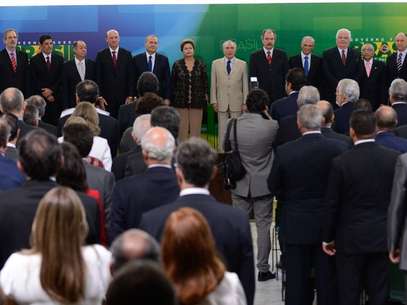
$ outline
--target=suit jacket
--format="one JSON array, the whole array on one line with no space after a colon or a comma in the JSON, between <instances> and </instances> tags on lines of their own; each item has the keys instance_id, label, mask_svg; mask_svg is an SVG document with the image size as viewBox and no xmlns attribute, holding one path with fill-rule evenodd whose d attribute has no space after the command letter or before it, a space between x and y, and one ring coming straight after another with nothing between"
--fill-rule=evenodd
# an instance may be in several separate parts
<instances>
[{"instance_id":1,"label":"suit jacket","mask_svg":"<svg viewBox=\"0 0 407 305\"><path fill-rule=\"evenodd\" d=\"M41 88L49 88L54 92L55 102L50 102L46 100L47 104L44 117L42 118L45 122L56 125L60 111L62 110L61 90L64 59L59 55L55 53L52 53L51 60L51 67L49 71L45 59L42 53L38 53L30 60L31 82L31 87L32 95L38 95L42 96Z\"/></svg>"},{"instance_id":2,"label":"suit jacket","mask_svg":"<svg viewBox=\"0 0 407 305\"><path fill-rule=\"evenodd\" d=\"M147 167L144 161L141 148L139 145L134 144L135 146L130 151L123 153L119 155L113 160L112 171L117 181L118 181L126 177L132 176L138 174L140 174L146 171Z\"/></svg>"},{"instance_id":3,"label":"suit jacket","mask_svg":"<svg viewBox=\"0 0 407 305\"><path fill-rule=\"evenodd\" d=\"M386 83L386 68L385 64L381 61L377 60L373 60L370 74L368 77L363 59L360 63L360 70L359 74L360 76L359 80L360 92L360 98L364 98L369 100L372 104L373 110L376 110L381 104L385 104L387 100Z\"/></svg>"},{"instance_id":4,"label":"suit jacket","mask_svg":"<svg viewBox=\"0 0 407 305\"><path fill-rule=\"evenodd\" d=\"M407 102L397 102L392 105L393 109L396 111L398 120L398 126L406 125L407 123Z\"/></svg>"},{"instance_id":5,"label":"suit jacket","mask_svg":"<svg viewBox=\"0 0 407 305\"><path fill-rule=\"evenodd\" d=\"M274 120L270 120L264 119L260 114L244 112L237 120L237 138L238 146L242 163L246 171L245 177L236 183L236 188L231 191L235 194L244 197L258 197L268 195L270 192L267 186L266 180L270 172L273 160L273 155L272 146L278 130L278 123ZM236 144L232 128L230 136L232 147Z\"/></svg>"},{"instance_id":6,"label":"suit jacket","mask_svg":"<svg viewBox=\"0 0 407 305\"><path fill-rule=\"evenodd\" d=\"M407 271L407 229L405 220L406 218L406 207L405 203L406 197L407 173L407 154L403 154L398 157L395 168L390 204L387 217L387 234L388 250L393 251L397 249L401 250L401 255L399 267L402 270Z\"/></svg>"},{"instance_id":7,"label":"suit jacket","mask_svg":"<svg viewBox=\"0 0 407 305\"><path fill-rule=\"evenodd\" d=\"M389 88L391 83L394 79L399 78L403 79L407 81L407 59L405 55L403 63L401 70L399 71L398 72L397 65L397 52L392 53L387 59L386 64L387 78L386 76L387 84L387 88Z\"/></svg>"},{"instance_id":8,"label":"suit jacket","mask_svg":"<svg viewBox=\"0 0 407 305\"><path fill-rule=\"evenodd\" d=\"M401 137L405 139L407 139L407 125L403 125L401 126L400 126L394 129L394 133L396 136Z\"/></svg>"},{"instance_id":9,"label":"suit jacket","mask_svg":"<svg viewBox=\"0 0 407 305\"><path fill-rule=\"evenodd\" d=\"M335 120L333 126L333 130L339 133L347 135L349 134L349 123L350 117L353 111L353 104L352 102L348 102L344 104L341 107L335 111Z\"/></svg>"},{"instance_id":10,"label":"suit jacket","mask_svg":"<svg viewBox=\"0 0 407 305\"><path fill-rule=\"evenodd\" d=\"M30 80L29 67L29 63L28 58L26 53L21 51L16 50L15 54L16 58L17 64L16 72L13 71L11 62L10 58L6 49L2 49L0 53L0 76L1 74L0 83L0 92L7 88L11 87L15 87L19 89L23 92L24 96L29 96L30 92L29 82Z\"/></svg>"},{"instance_id":11,"label":"suit jacket","mask_svg":"<svg viewBox=\"0 0 407 305\"><path fill-rule=\"evenodd\" d=\"M274 146L278 146L297 139L301 137L301 134L298 128L297 123L297 115L295 114L296 115L292 115L285 117L279 121L279 127L276 138Z\"/></svg>"},{"instance_id":12,"label":"suit jacket","mask_svg":"<svg viewBox=\"0 0 407 305\"><path fill-rule=\"evenodd\" d=\"M40 200L46 193L57 185L54 181L39 181L31 180L26 182L23 186L3 193L0 199L0 237L3 242L0 248L0 268L2 267L9 256L14 252L29 248L29 242L32 224ZM78 193L86 213L86 218L89 228L88 235L86 241L87 244L99 243L99 214L96 201L82 193Z\"/></svg>"},{"instance_id":13,"label":"suit jacket","mask_svg":"<svg viewBox=\"0 0 407 305\"><path fill-rule=\"evenodd\" d=\"M284 51L274 48L273 51L271 64L268 63L264 50L262 49L251 54L250 59L250 68L249 77L257 77L259 87L267 92L270 98L270 103L272 103L276 100L284 96L285 96L285 77L288 70L288 59L286 54Z\"/></svg>"},{"instance_id":14,"label":"suit jacket","mask_svg":"<svg viewBox=\"0 0 407 305\"><path fill-rule=\"evenodd\" d=\"M154 167L148 169L145 173L129 177L122 180L117 183L114 189L113 196L113 201L110 214L109 239L111 242L120 234L126 230L132 228L138 228L143 213L166 204L173 202L179 196L179 188L174 170L169 168L161 167Z\"/></svg>"},{"instance_id":15,"label":"suit jacket","mask_svg":"<svg viewBox=\"0 0 407 305\"><path fill-rule=\"evenodd\" d=\"M1 155L0 156L0 191L3 191L15 188L21 186L25 180L25 178L20 172L18 169L15 161Z\"/></svg>"},{"instance_id":16,"label":"suit jacket","mask_svg":"<svg viewBox=\"0 0 407 305\"><path fill-rule=\"evenodd\" d=\"M57 127L55 126L42 121L41 119L39 122L39 123L38 127L43 129L47 131L49 133L53 135L57 136Z\"/></svg>"},{"instance_id":17,"label":"suit jacket","mask_svg":"<svg viewBox=\"0 0 407 305\"><path fill-rule=\"evenodd\" d=\"M292 115L296 115L298 110L297 100L298 96L298 91L294 91L286 97L284 97L275 101L271 106L270 114L273 119L278 121L279 123L282 118Z\"/></svg>"},{"instance_id":18,"label":"suit jacket","mask_svg":"<svg viewBox=\"0 0 407 305\"><path fill-rule=\"evenodd\" d=\"M351 48L348 48L345 65L342 63L341 56L337 47L335 47L324 51L322 59L322 65L324 81L323 83L324 87L323 89L325 98L332 102L335 102L335 94L337 85L340 80L344 78L349 78L357 81L359 80L360 66L360 54L355 50Z\"/></svg>"},{"instance_id":19,"label":"suit jacket","mask_svg":"<svg viewBox=\"0 0 407 305\"><path fill-rule=\"evenodd\" d=\"M127 97L133 96L134 79L132 54L130 52L120 47L117 56L117 64L116 69L113 64L111 53L109 47L97 53L96 60L96 79L100 89L100 95L104 97L108 103L107 110L113 117L117 117L119 106L124 103Z\"/></svg>"},{"instance_id":20,"label":"suit jacket","mask_svg":"<svg viewBox=\"0 0 407 305\"><path fill-rule=\"evenodd\" d=\"M157 77L159 81L160 87L160 96L165 99L170 99L171 95L170 74L170 68L168 58L162 54L156 53L154 66L152 71ZM148 60L145 52L136 55L133 59L134 71L135 78L134 76L134 92L137 92L137 82L142 73L148 71ZM139 93L136 94L139 96Z\"/></svg>"},{"instance_id":21,"label":"suit jacket","mask_svg":"<svg viewBox=\"0 0 407 305\"><path fill-rule=\"evenodd\" d=\"M75 59L71 59L73 60L68 61L64 64L63 71L63 77L62 81L63 85L63 109L67 109L76 106L76 86L81 80L80 75L76 66ZM96 67L95 62L89 59L85 59L85 80L91 80L96 81Z\"/></svg>"},{"instance_id":22,"label":"suit jacket","mask_svg":"<svg viewBox=\"0 0 407 305\"><path fill-rule=\"evenodd\" d=\"M388 148L391 149L398 151L401 153L406 153L407 151L407 139L405 139L401 137L396 136L393 132L389 131L385 131L387 132L383 132L377 133L377 134L375 139L376 143Z\"/></svg>"},{"instance_id":23,"label":"suit jacket","mask_svg":"<svg viewBox=\"0 0 407 305\"><path fill-rule=\"evenodd\" d=\"M155 209L144 214L139 227L150 234L158 240L161 239L165 223L168 216L173 212L183 207L189 207L197 210L206 218L213 234L218 251L224 258L227 270L237 273L244 289L246 296L248 305L253 305L255 287L253 250L251 234L247 214L242 210L216 201L213 197L202 194L192 194L179 197L174 203Z\"/></svg>"},{"instance_id":24,"label":"suit jacket","mask_svg":"<svg viewBox=\"0 0 407 305\"><path fill-rule=\"evenodd\" d=\"M343 134L338 133L332 130L332 128L328 128L324 127L320 129L322 130L321 131L322 135L328 138L338 140L344 142L347 147L352 147L353 145L352 139L350 137Z\"/></svg>"},{"instance_id":25,"label":"suit jacket","mask_svg":"<svg viewBox=\"0 0 407 305\"><path fill-rule=\"evenodd\" d=\"M319 134L307 134L296 140L278 147L276 151L276 155L271 173L268 181L268 185L273 195L275 195L282 207L281 222L281 236L286 243L295 244L316 244L321 243L322 239L321 232L321 225L326 213L326 203L324 200L332 159L344 152L347 148L346 143L336 140L327 138Z\"/></svg>"},{"instance_id":26,"label":"suit jacket","mask_svg":"<svg viewBox=\"0 0 407 305\"><path fill-rule=\"evenodd\" d=\"M128 103L130 104L125 104L120 106L118 116L119 132L119 136L121 137L127 128L132 127L136 118L137 118L138 114L136 111L136 103Z\"/></svg>"},{"instance_id":27,"label":"suit jacket","mask_svg":"<svg viewBox=\"0 0 407 305\"><path fill-rule=\"evenodd\" d=\"M321 57L317 56L318 55L311 54L311 58L308 75L307 76L307 85L311 85L319 89L320 88L322 69L322 61ZM294 56L289 59L289 67L292 68L303 68L303 66L301 54L299 54Z\"/></svg>"},{"instance_id":28,"label":"suit jacket","mask_svg":"<svg viewBox=\"0 0 407 305\"><path fill-rule=\"evenodd\" d=\"M248 81L247 66L245 61L235 58L232 67L231 73L228 75L226 69L225 58L221 58L213 61L211 71L211 86L210 99L212 104L218 103L218 111L225 112L229 110L235 112L239 112L242 108L242 104L245 104L248 91Z\"/></svg>"},{"instance_id":29,"label":"suit jacket","mask_svg":"<svg viewBox=\"0 0 407 305\"><path fill-rule=\"evenodd\" d=\"M372 142L366 142L358 145L334 159L329 180L327 193L328 213L323 231L323 241L336 241L336 250L348 254L360 254L386 252L387 247L386 238L386 230L387 212L389 204L396 161L399 153Z\"/></svg>"},{"instance_id":30,"label":"suit jacket","mask_svg":"<svg viewBox=\"0 0 407 305\"><path fill-rule=\"evenodd\" d=\"M5 153L5 157L14 161L17 161L18 159L18 152L16 148L14 147L7 146Z\"/></svg>"}]
</instances>

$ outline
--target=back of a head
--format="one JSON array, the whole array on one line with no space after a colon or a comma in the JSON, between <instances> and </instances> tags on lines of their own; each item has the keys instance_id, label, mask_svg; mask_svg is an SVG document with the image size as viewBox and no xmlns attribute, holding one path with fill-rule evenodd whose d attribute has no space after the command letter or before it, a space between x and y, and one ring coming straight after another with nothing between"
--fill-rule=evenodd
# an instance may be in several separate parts
<instances>
[{"instance_id":1,"label":"back of a head","mask_svg":"<svg viewBox=\"0 0 407 305\"><path fill-rule=\"evenodd\" d=\"M135 304L142 305L176 305L177 303L175 292L170 282L158 265L159 264L146 260L142 260L129 263L116 273L108 288L106 295L106 305L131 305Z\"/></svg>"},{"instance_id":2,"label":"back of a head","mask_svg":"<svg viewBox=\"0 0 407 305\"><path fill-rule=\"evenodd\" d=\"M1 93L0 98L0 103L3 113L10 113L14 114L22 112L24 105L24 98L23 94L19 89L12 87L6 89Z\"/></svg>"},{"instance_id":3,"label":"back of a head","mask_svg":"<svg viewBox=\"0 0 407 305\"><path fill-rule=\"evenodd\" d=\"M40 119L39 112L37 107L33 105L27 105L24 110L23 120L26 124L37 127Z\"/></svg>"},{"instance_id":4,"label":"back of a head","mask_svg":"<svg viewBox=\"0 0 407 305\"><path fill-rule=\"evenodd\" d=\"M15 141L19 133L20 127L18 123L18 118L13 115L7 113L2 116L7 122L10 128L10 135L9 140L10 142Z\"/></svg>"},{"instance_id":5,"label":"back of a head","mask_svg":"<svg viewBox=\"0 0 407 305\"><path fill-rule=\"evenodd\" d=\"M81 103L77 104L73 113L72 116L77 116L81 117L85 120L95 136L99 135L100 131L99 122L99 117L97 113L96 109L94 105L88 102L79 102Z\"/></svg>"},{"instance_id":6,"label":"back of a head","mask_svg":"<svg viewBox=\"0 0 407 305\"><path fill-rule=\"evenodd\" d=\"M257 89L252 89L248 94L246 98L246 102L247 110L251 113L261 113L266 110L270 100L268 95L264 90L255 88Z\"/></svg>"},{"instance_id":7,"label":"back of a head","mask_svg":"<svg viewBox=\"0 0 407 305\"><path fill-rule=\"evenodd\" d=\"M99 96L99 88L95 81L89 80L85 80L83 81L82 81L76 85L76 95L77 95L80 102L86 101L95 104Z\"/></svg>"},{"instance_id":8,"label":"back of a head","mask_svg":"<svg viewBox=\"0 0 407 305\"><path fill-rule=\"evenodd\" d=\"M350 121L350 126L353 130L357 138L361 139L374 137L374 136L376 129L376 121L375 114L371 112L365 111L360 111L355 111L351 114Z\"/></svg>"},{"instance_id":9,"label":"back of a head","mask_svg":"<svg viewBox=\"0 0 407 305\"><path fill-rule=\"evenodd\" d=\"M389 88L389 93L390 101L393 102L401 101L406 102L407 100L407 83L404 79L398 78L393 80Z\"/></svg>"},{"instance_id":10,"label":"back of a head","mask_svg":"<svg viewBox=\"0 0 407 305\"><path fill-rule=\"evenodd\" d=\"M338 93L346 98L346 102L355 102L359 99L360 95L360 89L358 84L355 80L351 79L348 79L344 78L346 79L341 79L338 83L337 87L337 91Z\"/></svg>"},{"instance_id":11,"label":"back of a head","mask_svg":"<svg viewBox=\"0 0 407 305\"><path fill-rule=\"evenodd\" d=\"M154 73L150 72L143 72L137 81L137 91L139 95L140 96L144 96L145 93L149 92L158 94L159 92L159 81L157 77Z\"/></svg>"},{"instance_id":12,"label":"back of a head","mask_svg":"<svg viewBox=\"0 0 407 305\"><path fill-rule=\"evenodd\" d=\"M320 96L319 92L317 88L313 86L303 86L299 91L297 102L298 108L302 107L303 105L310 104L315 104L320 100Z\"/></svg>"},{"instance_id":13,"label":"back of a head","mask_svg":"<svg viewBox=\"0 0 407 305\"><path fill-rule=\"evenodd\" d=\"M113 242L110 249L112 254L112 273L116 273L118 270L131 261L135 261L145 259L151 260L155 262L159 263L160 259L160 250L159 245L155 239L147 233L143 231L136 229L131 229L126 231L117 237Z\"/></svg>"},{"instance_id":14,"label":"back of a head","mask_svg":"<svg viewBox=\"0 0 407 305\"><path fill-rule=\"evenodd\" d=\"M295 91L299 91L306 83L306 78L303 69L299 68L291 68L293 69L289 69L286 76L286 81L291 84L291 89Z\"/></svg>"},{"instance_id":15,"label":"back of a head","mask_svg":"<svg viewBox=\"0 0 407 305\"><path fill-rule=\"evenodd\" d=\"M317 105L309 104L304 104L298 111L297 116L298 124L300 129L313 130L320 130L321 126L322 118L322 113L320 109L319 109Z\"/></svg>"},{"instance_id":16,"label":"back of a head","mask_svg":"<svg viewBox=\"0 0 407 305\"><path fill-rule=\"evenodd\" d=\"M134 122L132 130L132 136L133 138L137 143L139 145L141 144L141 140L144 135L151 127L151 115L149 114L145 114L137 117Z\"/></svg>"},{"instance_id":17,"label":"back of a head","mask_svg":"<svg viewBox=\"0 0 407 305\"><path fill-rule=\"evenodd\" d=\"M1 117L0 120L0 148L4 149L5 148L6 148L8 141L10 137L10 133L11 129L5 117Z\"/></svg>"},{"instance_id":18,"label":"back of a head","mask_svg":"<svg viewBox=\"0 0 407 305\"><path fill-rule=\"evenodd\" d=\"M150 114L155 108L160 106L163 105L163 99L155 93L148 92L138 99L137 104L136 112L139 114Z\"/></svg>"},{"instance_id":19,"label":"back of a head","mask_svg":"<svg viewBox=\"0 0 407 305\"><path fill-rule=\"evenodd\" d=\"M212 176L217 159L217 155L216 153L205 140L196 137L192 137L178 146L176 156L177 166L181 171L186 181L187 182L197 187L204 187L208 185Z\"/></svg>"},{"instance_id":20,"label":"back of a head","mask_svg":"<svg viewBox=\"0 0 407 305\"><path fill-rule=\"evenodd\" d=\"M375 114L377 126L379 130L390 130L394 129L397 125L397 114L395 110L392 107L388 106L381 106L376 110Z\"/></svg>"},{"instance_id":21,"label":"back of a head","mask_svg":"<svg viewBox=\"0 0 407 305\"><path fill-rule=\"evenodd\" d=\"M46 107L46 103L43 97L39 95L33 95L26 99L26 102L27 106L32 105L36 107L37 107L39 114L40 118L42 118L44 116Z\"/></svg>"},{"instance_id":22,"label":"back of a head","mask_svg":"<svg viewBox=\"0 0 407 305\"><path fill-rule=\"evenodd\" d=\"M68 142L74 145L77 149L81 157L84 158L88 156L91 150L93 143L93 132L87 124L85 120L79 117L70 117L66 122L63 128L64 141Z\"/></svg>"},{"instance_id":23,"label":"back of a head","mask_svg":"<svg viewBox=\"0 0 407 305\"><path fill-rule=\"evenodd\" d=\"M323 122L321 126L322 127L326 126L327 125L332 124L334 116L334 113L333 108L331 103L325 100L322 100L317 102L317 105L320 110L323 117Z\"/></svg>"},{"instance_id":24,"label":"back of a head","mask_svg":"<svg viewBox=\"0 0 407 305\"><path fill-rule=\"evenodd\" d=\"M154 109L151 113L151 127L162 127L168 130L173 136L176 140L178 137L180 121L180 116L178 112L175 108L167 106L159 106Z\"/></svg>"},{"instance_id":25,"label":"back of a head","mask_svg":"<svg viewBox=\"0 0 407 305\"><path fill-rule=\"evenodd\" d=\"M21 164L25 173L34 180L46 180L55 175L61 164L61 149L56 137L41 129L36 129L31 131L21 140L19 152L19 161Z\"/></svg>"},{"instance_id":26,"label":"back of a head","mask_svg":"<svg viewBox=\"0 0 407 305\"><path fill-rule=\"evenodd\" d=\"M148 159L157 161L159 163L163 163L168 164L171 162L173 154L175 147L175 139L167 129L160 127L153 127L147 131L141 140L141 145L143 153L148 157Z\"/></svg>"},{"instance_id":27,"label":"back of a head","mask_svg":"<svg viewBox=\"0 0 407 305\"><path fill-rule=\"evenodd\" d=\"M361 110L365 111L369 111L372 112L372 106L369 100L368 99L360 98L362 99L358 99L355 103L354 101L353 107L353 111Z\"/></svg>"}]
</instances>

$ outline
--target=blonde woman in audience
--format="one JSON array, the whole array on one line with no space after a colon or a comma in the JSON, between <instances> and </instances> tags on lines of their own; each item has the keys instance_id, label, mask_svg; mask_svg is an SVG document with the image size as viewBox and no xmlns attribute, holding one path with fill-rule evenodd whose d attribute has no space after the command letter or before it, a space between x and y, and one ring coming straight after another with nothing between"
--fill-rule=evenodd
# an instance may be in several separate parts
<instances>
[{"instance_id":1,"label":"blonde woman in audience","mask_svg":"<svg viewBox=\"0 0 407 305\"><path fill-rule=\"evenodd\" d=\"M31 238L31 249L14 253L8 259L0 273L0 284L6 297L19 304L33 304L40 305L67 304L96 305L101 304L107 289L110 279L110 273L109 269L111 257L110 252L100 245L84 246L84 243L88 228L83 207L79 198L72 189L64 187L54 187L40 201L32 227Z\"/></svg>"},{"instance_id":2,"label":"blonde woman in audience","mask_svg":"<svg viewBox=\"0 0 407 305\"><path fill-rule=\"evenodd\" d=\"M246 305L246 298L237 274L226 271L225 266L217 254L214 239L208 224L206 220L201 213L191 208L181 208L170 215L166 222L161 243L162 251L162 259L165 272L172 282L175 288L180 305Z\"/></svg>"}]
</instances>

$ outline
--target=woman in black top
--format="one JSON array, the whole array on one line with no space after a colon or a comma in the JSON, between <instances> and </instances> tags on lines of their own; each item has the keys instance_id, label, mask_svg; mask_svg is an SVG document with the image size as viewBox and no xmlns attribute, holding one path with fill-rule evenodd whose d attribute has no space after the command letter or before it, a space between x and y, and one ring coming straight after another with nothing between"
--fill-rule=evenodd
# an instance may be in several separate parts
<instances>
[{"instance_id":1,"label":"woman in black top","mask_svg":"<svg viewBox=\"0 0 407 305\"><path fill-rule=\"evenodd\" d=\"M208 98L208 79L205 64L194 57L195 43L190 39L186 39L181 42L180 48L184 55L183 59L177 60L172 67L172 74L171 78L172 88L172 105L176 108L180 115L181 119L179 133L179 138L181 142L192 136L200 137L203 111L207 104Z\"/></svg>"}]
</instances>

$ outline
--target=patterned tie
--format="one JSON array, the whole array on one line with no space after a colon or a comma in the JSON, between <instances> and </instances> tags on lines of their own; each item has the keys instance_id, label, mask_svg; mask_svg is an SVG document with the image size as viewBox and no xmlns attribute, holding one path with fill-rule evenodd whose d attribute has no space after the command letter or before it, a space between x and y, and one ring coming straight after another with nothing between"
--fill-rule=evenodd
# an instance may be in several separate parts
<instances>
[{"instance_id":1,"label":"patterned tie","mask_svg":"<svg viewBox=\"0 0 407 305\"><path fill-rule=\"evenodd\" d=\"M228 60L227 62L226 71L227 69L227 74L230 75L231 71L231 60Z\"/></svg>"},{"instance_id":2,"label":"patterned tie","mask_svg":"<svg viewBox=\"0 0 407 305\"><path fill-rule=\"evenodd\" d=\"M46 56L46 61L47 69L50 70L51 69L51 65L50 56Z\"/></svg>"},{"instance_id":3,"label":"patterned tie","mask_svg":"<svg viewBox=\"0 0 407 305\"><path fill-rule=\"evenodd\" d=\"M112 57L113 67L116 68L117 66L117 60L116 51L112 51Z\"/></svg>"},{"instance_id":4,"label":"patterned tie","mask_svg":"<svg viewBox=\"0 0 407 305\"><path fill-rule=\"evenodd\" d=\"M14 72L16 72L17 66L17 64L14 52L10 53L10 58L12 66L13 73Z\"/></svg>"},{"instance_id":5,"label":"patterned tie","mask_svg":"<svg viewBox=\"0 0 407 305\"><path fill-rule=\"evenodd\" d=\"M153 69L152 62L152 55L149 55L148 65L148 69L151 73Z\"/></svg>"},{"instance_id":6,"label":"patterned tie","mask_svg":"<svg viewBox=\"0 0 407 305\"><path fill-rule=\"evenodd\" d=\"M266 56L269 66L271 64L272 60L271 52L269 51L267 51L267 58Z\"/></svg>"},{"instance_id":7,"label":"patterned tie","mask_svg":"<svg viewBox=\"0 0 407 305\"><path fill-rule=\"evenodd\" d=\"M342 49L341 58L342 64L345 65L346 65L346 56L345 51L346 50Z\"/></svg>"},{"instance_id":8,"label":"patterned tie","mask_svg":"<svg viewBox=\"0 0 407 305\"><path fill-rule=\"evenodd\" d=\"M368 78L369 77L371 72L371 61L365 61L365 67Z\"/></svg>"},{"instance_id":9,"label":"patterned tie","mask_svg":"<svg viewBox=\"0 0 407 305\"><path fill-rule=\"evenodd\" d=\"M397 70L400 71L403 65L402 57L403 55L400 51L397 59Z\"/></svg>"},{"instance_id":10,"label":"patterned tie","mask_svg":"<svg viewBox=\"0 0 407 305\"><path fill-rule=\"evenodd\" d=\"M304 56L304 73L307 78L309 71L309 58L308 56Z\"/></svg>"}]
</instances>

